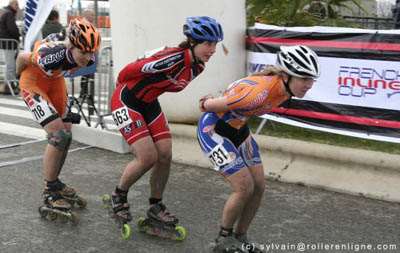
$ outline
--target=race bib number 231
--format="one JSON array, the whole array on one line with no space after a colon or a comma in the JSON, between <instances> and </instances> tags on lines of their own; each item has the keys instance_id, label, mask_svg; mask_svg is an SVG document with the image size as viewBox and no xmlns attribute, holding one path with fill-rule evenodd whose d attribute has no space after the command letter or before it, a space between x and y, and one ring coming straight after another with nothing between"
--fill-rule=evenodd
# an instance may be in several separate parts
<instances>
[{"instance_id":1,"label":"race bib number 231","mask_svg":"<svg viewBox=\"0 0 400 253\"><path fill-rule=\"evenodd\" d=\"M217 171L219 167L223 166L232 162L232 158L231 156L226 150L221 143L211 150L212 151L208 153L208 157L213 165Z\"/></svg>"}]
</instances>

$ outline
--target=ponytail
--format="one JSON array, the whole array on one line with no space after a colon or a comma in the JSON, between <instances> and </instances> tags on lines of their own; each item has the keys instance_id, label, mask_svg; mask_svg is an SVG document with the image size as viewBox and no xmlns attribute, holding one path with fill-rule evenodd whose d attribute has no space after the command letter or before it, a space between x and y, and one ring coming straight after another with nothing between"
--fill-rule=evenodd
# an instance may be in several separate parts
<instances>
[{"instance_id":1,"label":"ponytail","mask_svg":"<svg viewBox=\"0 0 400 253\"><path fill-rule=\"evenodd\" d=\"M181 42L178 46L178 47L186 49L188 48L192 48L196 46L198 44L200 44L204 42L202 41L195 40L190 37L186 37L188 38L186 40Z\"/></svg>"},{"instance_id":2,"label":"ponytail","mask_svg":"<svg viewBox=\"0 0 400 253\"><path fill-rule=\"evenodd\" d=\"M187 49L191 47L190 41L188 40L184 40L186 41L183 41L177 46L184 49Z\"/></svg>"},{"instance_id":3,"label":"ponytail","mask_svg":"<svg viewBox=\"0 0 400 253\"><path fill-rule=\"evenodd\" d=\"M274 65L267 65L263 71L253 73L251 76L271 76L275 75L282 76L282 73L285 73L281 67Z\"/></svg>"}]
</instances>

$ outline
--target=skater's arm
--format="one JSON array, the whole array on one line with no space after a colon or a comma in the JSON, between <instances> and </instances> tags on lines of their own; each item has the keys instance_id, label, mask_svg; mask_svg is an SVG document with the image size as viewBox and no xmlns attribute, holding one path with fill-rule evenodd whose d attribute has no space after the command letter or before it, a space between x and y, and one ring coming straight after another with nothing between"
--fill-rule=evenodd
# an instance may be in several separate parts
<instances>
[{"instance_id":1,"label":"skater's arm","mask_svg":"<svg viewBox=\"0 0 400 253\"><path fill-rule=\"evenodd\" d=\"M200 111L205 112L224 112L229 110L227 103L228 103L227 99L225 96L214 98L208 95L200 99L199 103Z\"/></svg>"}]
</instances>

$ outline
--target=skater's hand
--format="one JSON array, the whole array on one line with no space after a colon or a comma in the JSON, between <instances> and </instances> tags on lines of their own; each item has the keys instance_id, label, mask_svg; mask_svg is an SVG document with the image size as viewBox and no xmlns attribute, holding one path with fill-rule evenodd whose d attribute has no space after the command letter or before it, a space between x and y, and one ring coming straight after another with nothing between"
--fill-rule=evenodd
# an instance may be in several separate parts
<instances>
[{"instance_id":1,"label":"skater's hand","mask_svg":"<svg viewBox=\"0 0 400 253\"><path fill-rule=\"evenodd\" d=\"M208 94L200 98L199 103L199 108L201 112L205 112L207 111L205 107L204 106L206 100L209 99L213 98L214 97L210 94Z\"/></svg>"}]
</instances>

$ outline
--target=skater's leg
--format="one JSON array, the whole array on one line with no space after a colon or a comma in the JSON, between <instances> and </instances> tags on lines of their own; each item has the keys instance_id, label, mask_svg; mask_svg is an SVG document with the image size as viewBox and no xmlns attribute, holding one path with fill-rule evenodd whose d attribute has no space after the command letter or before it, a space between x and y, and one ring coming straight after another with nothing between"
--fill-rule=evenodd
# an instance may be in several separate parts
<instances>
[{"instance_id":1,"label":"skater's leg","mask_svg":"<svg viewBox=\"0 0 400 253\"><path fill-rule=\"evenodd\" d=\"M45 184L45 189L43 193L44 197L45 204L49 205L54 208L70 209L71 205L66 201L60 193L60 190L62 190L62 185L58 179L58 176L60 172L63 161L64 153L67 149L71 141L71 137L66 130L64 124L60 118L57 118L44 126L44 128L48 134L48 144L46 148L45 153L43 158L44 170L43 169Z\"/></svg>"},{"instance_id":2,"label":"skater's leg","mask_svg":"<svg viewBox=\"0 0 400 253\"><path fill-rule=\"evenodd\" d=\"M71 137L67 143L66 142L66 146L63 151L63 155L60 160L59 162L58 175L57 175L58 177L61 172L62 168L65 162L66 158L68 154L69 148L72 141L72 134L71 130L72 126L72 123L65 123L64 121L64 125L65 131L66 133L71 136Z\"/></svg>"},{"instance_id":3,"label":"skater's leg","mask_svg":"<svg viewBox=\"0 0 400 253\"><path fill-rule=\"evenodd\" d=\"M162 112L159 108L159 115L149 123L149 130L156 146L158 157L155 166L153 167L150 179L150 185L151 191L149 201L150 207L147 213L148 217L152 218L167 224L177 224L178 220L175 216L168 212L167 208L162 202L162 198L168 181L170 170L172 155L172 143L167 121L164 114ZM159 107L158 101L154 106Z\"/></svg>"},{"instance_id":4,"label":"skater's leg","mask_svg":"<svg viewBox=\"0 0 400 253\"><path fill-rule=\"evenodd\" d=\"M75 198L77 197L77 193L75 189L65 184L58 179L65 161L68 154L69 148L72 141L72 132L71 134L72 123L67 122L63 122L66 134L70 135L71 137L66 144L64 150L63 148L63 153L60 159L57 164L58 168L57 179L62 187L61 191L60 189L60 194L64 197L71 198ZM81 197L79 201L84 201Z\"/></svg>"},{"instance_id":5,"label":"skater's leg","mask_svg":"<svg viewBox=\"0 0 400 253\"><path fill-rule=\"evenodd\" d=\"M151 169L156 162L157 158L157 151L154 145L152 138L148 136L146 136L131 144L130 149L136 158L127 165L121 177L119 184L116 188L112 194L112 206L115 214L127 220L132 220L131 216L129 212L129 205L127 202L127 197L129 189L137 180L150 169Z\"/></svg>"},{"instance_id":6,"label":"skater's leg","mask_svg":"<svg viewBox=\"0 0 400 253\"><path fill-rule=\"evenodd\" d=\"M221 226L227 229L233 228L234 223L239 219L243 211L244 207L249 200L253 194L254 190L254 182L249 169L245 167L241 169L234 174L227 177L226 178L229 182L232 188L232 192L225 204L223 211L222 217Z\"/></svg>"},{"instance_id":7,"label":"skater's leg","mask_svg":"<svg viewBox=\"0 0 400 253\"><path fill-rule=\"evenodd\" d=\"M157 151L152 139L150 136L146 136L136 141L130 145L130 151L135 155L135 159L127 164L124 170L119 183L118 188L127 192L131 186L138 180L140 179L142 175L152 168L156 162L158 158Z\"/></svg>"},{"instance_id":8,"label":"skater's leg","mask_svg":"<svg viewBox=\"0 0 400 253\"><path fill-rule=\"evenodd\" d=\"M265 189L265 185L264 170L262 164L257 165L249 168L252 177L254 182L254 189L253 193L245 205L241 214L238 222L236 226L235 232L239 234L246 234L249 227L260 205L263 195Z\"/></svg>"},{"instance_id":9,"label":"skater's leg","mask_svg":"<svg viewBox=\"0 0 400 253\"><path fill-rule=\"evenodd\" d=\"M164 191L169 177L170 169L172 154L172 143L171 138L166 138L156 142L156 146L158 151L158 158L157 162L152 171L150 180L151 192L151 196L149 200L150 208L147 213L149 217L150 217L168 224L177 224L178 220L175 216L168 211L165 205L161 202Z\"/></svg>"},{"instance_id":10,"label":"skater's leg","mask_svg":"<svg viewBox=\"0 0 400 253\"><path fill-rule=\"evenodd\" d=\"M150 198L162 199L163 193L165 189L169 177L172 155L172 142L170 138L166 138L168 139L163 139L156 142L155 144L158 154L158 158L156 163L152 171L150 179L151 194Z\"/></svg>"},{"instance_id":11,"label":"skater's leg","mask_svg":"<svg viewBox=\"0 0 400 253\"><path fill-rule=\"evenodd\" d=\"M58 177L59 172L63 162L64 151L68 149L70 143L72 138L70 132L66 130L64 124L60 118L58 118L48 123L44 128L48 135L48 144L46 147L43 159L44 171L44 179L47 181L55 181Z\"/></svg>"}]
</instances>

